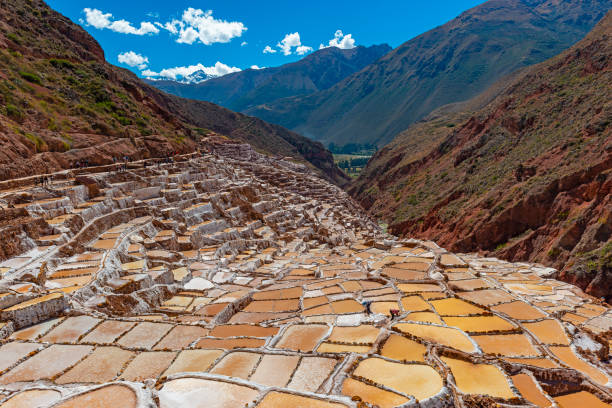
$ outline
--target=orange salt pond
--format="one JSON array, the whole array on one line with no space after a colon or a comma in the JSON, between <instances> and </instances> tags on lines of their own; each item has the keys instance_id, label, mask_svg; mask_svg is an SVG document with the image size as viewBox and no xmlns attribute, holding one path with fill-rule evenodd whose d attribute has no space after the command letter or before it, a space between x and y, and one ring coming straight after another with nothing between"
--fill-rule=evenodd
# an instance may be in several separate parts
<instances>
[{"instance_id":1,"label":"orange salt pond","mask_svg":"<svg viewBox=\"0 0 612 408\"><path fill-rule=\"evenodd\" d=\"M431 306L426 302L419 296L408 296L402 298L401 301L402 306L405 311L420 311L431 310Z\"/></svg>"},{"instance_id":2,"label":"orange salt pond","mask_svg":"<svg viewBox=\"0 0 612 408\"><path fill-rule=\"evenodd\" d=\"M541 408L547 408L552 406L552 403L547 399L545 395L537 385L533 378L527 374L521 373L511 377L513 382L515 386L526 400Z\"/></svg>"},{"instance_id":3,"label":"orange salt pond","mask_svg":"<svg viewBox=\"0 0 612 408\"><path fill-rule=\"evenodd\" d=\"M327 333L329 329L327 325L318 325L294 325L288 328L280 340L276 345L276 348L293 350L298 351L312 351L318 343Z\"/></svg>"},{"instance_id":4,"label":"orange salt pond","mask_svg":"<svg viewBox=\"0 0 612 408\"><path fill-rule=\"evenodd\" d=\"M403 319L409 321L413 321L429 323L444 325L444 323L436 313L430 312L414 312L409 314Z\"/></svg>"},{"instance_id":5,"label":"orange salt pond","mask_svg":"<svg viewBox=\"0 0 612 408\"><path fill-rule=\"evenodd\" d=\"M390 316L390 310L394 309L396 310L400 310L399 307L398 302L373 302L370 307L371 311L376 314L381 314Z\"/></svg>"},{"instance_id":6,"label":"orange salt pond","mask_svg":"<svg viewBox=\"0 0 612 408\"><path fill-rule=\"evenodd\" d=\"M524 327L528 330L541 342L545 344L556 344L569 345L570 341L567 336L561 324L555 320L548 319L532 323L524 323Z\"/></svg>"},{"instance_id":7,"label":"orange salt pond","mask_svg":"<svg viewBox=\"0 0 612 408\"><path fill-rule=\"evenodd\" d=\"M533 320L545 317L546 315L537 309L530 305L522 301L513 301L515 302L506 303L494 306L491 309L494 311L503 313L510 317L514 319L523 320Z\"/></svg>"},{"instance_id":8,"label":"orange salt pond","mask_svg":"<svg viewBox=\"0 0 612 408\"><path fill-rule=\"evenodd\" d=\"M609 408L610 404L605 403L598 398L594 395L585 391L581 391L576 393L562 395L554 397L555 402L559 405L560 408L574 408L578 407L599 408Z\"/></svg>"},{"instance_id":9,"label":"orange salt pond","mask_svg":"<svg viewBox=\"0 0 612 408\"><path fill-rule=\"evenodd\" d=\"M467 332L472 332L481 333L492 331L508 331L516 329L516 325L497 316L474 316L472 317L444 317L443 319L447 325L455 327Z\"/></svg>"},{"instance_id":10,"label":"orange salt pond","mask_svg":"<svg viewBox=\"0 0 612 408\"><path fill-rule=\"evenodd\" d=\"M413 396L419 400L428 398L440 392L443 385L442 379L438 372L428 365L420 364L404 364L392 362L378 358L369 358L360 362L353 374L353 375L365 378L376 383L397 391Z\"/></svg>"},{"instance_id":11,"label":"orange salt pond","mask_svg":"<svg viewBox=\"0 0 612 408\"><path fill-rule=\"evenodd\" d=\"M32 389L30 390L23 391L16 394L0 405L0 408L19 408L32 407L30 408L46 407L57 401L61 398L60 392L48 389Z\"/></svg>"},{"instance_id":12,"label":"orange salt pond","mask_svg":"<svg viewBox=\"0 0 612 408\"><path fill-rule=\"evenodd\" d=\"M274 391L270 391L257 406L257 408L289 408L287 407L296 408L347 408L344 404L330 402L318 399L305 397L297 395ZM208 406L206 408L214 408Z\"/></svg>"},{"instance_id":13,"label":"orange salt pond","mask_svg":"<svg viewBox=\"0 0 612 408\"><path fill-rule=\"evenodd\" d=\"M472 339L476 341L484 353L491 354L497 354L507 356L539 356L540 354L536 348L531 344L526 336L522 334L507 334L505 335L488 335L472 336Z\"/></svg>"},{"instance_id":14,"label":"orange salt pond","mask_svg":"<svg viewBox=\"0 0 612 408\"><path fill-rule=\"evenodd\" d=\"M570 347L556 346L558 347L549 347L549 350L561 361L568 366L582 373L593 381L601 385L605 385L609 382L608 376L598 369L582 360L572 351Z\"/></svg>"},{"instance_id":15,"label":"orange salt pond","mask_svg":"<svg viewBox=\"0 0 612 408\"><path fill-rule=\"evenodd\" d=\"M474 364L462 360L445 357L441 357L445 364L449 366L454 377L457 387L462 393L469 394L479 394L508 399L515 397L511 389L506 377L500 369L493 365L487 364Z\"/></svg>"},{"instance_id":16,"label":"orange salt pond","mask_svg":"<svg viewBox=\"0 0 612 408\"><path fill-rule=\"evenodd\" d=\"M398 394L378 388L350 378L347 378L344 382L342 388L342 394L352 397L358 397L362 400L370 403L375 404L381 408L393 408L409 401L407 398Z\"/></svg>"},{"instance_id":17,"label":"orange salt pond","mask_svg":"<svg viewBox=\"0 0 612 408\"><path fill-rule=\"evenodd\" d=\"M527 365L531 365L536 367L545 368L557 368L560 366L549 358L505 358L505 360L509 362Z\"/></svg>"},{"instance_id":18,"label":"orange salt pond","mask_svg":"<svg viewBox=\"0 0 612 408\"><path fill-rule=\"evenodd\" d=\"M368 353L372 347L368 345L359 345L339 344L324 342L315 350L319 353Z\"/></svg>"},{"instance_id":19,"label":"orange salt pond","mask_svg":"<svg viewBox=\"0 0 612 408\"><path fill-rule=\"evenodd\" d=\"M433 284L406 283L398 284L397 286L399 290L406 293L425 292L432 292L441 291L442 288L440 286Z\"/></svg>"},{"instance_id":20,"label":"orange salt pond","mask_svg":"<svg viewBox=\"0 0 612 408\"><path fill-rule=\"evenodd\" d=\"M425 346L415 341L396 334L391 334L384 344L380 352L381 355L395 360L406 361L425 361L424 358L427 350Z\"/></svg>"},{"instance_id":21,"label":"orange salt pond","mask_svg":"<svg viewBox=\"0 0 612 408\"><path fill-rule=\"evenodd\" d=\"M361 326L334 327L331 334L327 340L328 342L345 343L368 344L374 343L380 331L378 328L370 325L359 325Z\"/></svg>"},{"instance_id":22,"label":"orange salt pond","mask_svg":"<svg viewBox=\"0 0 612 408\"><path fill-rule=\"evenodd\" d=\"M455 298L449 298L445 299L435 300L430 301L436 311L442 316L455 316L464 315L481 314L487 311L479 307L473 305L463 300Z\"/></svg>"},{"instance_id":23,"label":"orange salt pond","mask_svg":"<svg viewBox=\"0 0 612 408\"><path fill-rule=\"evenodd\" d=\"M477 349L466 334L459 330L452 328L413 323L399 323L393 326L396 329L404 333L419 337L430 342L437 343L469 353L477 352Z\"/></svg>"},{"instance_id":24,"label":"orange salt pond","mask_svg":"<svg viewBox=\"0 0 612 408\"><path fill-rule=\"evenodd\" d=\"M243 407L257 399L258 391L248 387L220 381L215 381L196 378L181 378L166 382L158 393L159 396L160 408L218 408Z\"/></svg>"}]
</instances>

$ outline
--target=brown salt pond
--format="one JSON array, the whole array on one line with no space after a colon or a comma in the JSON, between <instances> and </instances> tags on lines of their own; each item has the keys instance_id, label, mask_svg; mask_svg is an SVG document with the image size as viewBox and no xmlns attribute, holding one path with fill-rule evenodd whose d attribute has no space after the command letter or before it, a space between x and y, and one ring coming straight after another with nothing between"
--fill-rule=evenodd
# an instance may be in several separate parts
<instances>
[{"instance_id":1,"label":"brown salt pond","mask_svg":"<svg viewBox=\"0 0 612 408\"><path fill-rule=\"evenodd\" d=\"M593 381L601 385L605 385L609 382L608 376L598 369L581 359L572 351L570 347L558 346L556 347L549 347L549 350L561 361L568 366L582 373Z\"/></svg>"},{"instance_id":2,"label":"brown salt pond","mask_svg":"<svg viewBox=\"0 0 612 408\"><path fill-rule=\"evenodd\" d=\"M515 302L506 303L494 306L491 309L494 311L503 313L510 317L514 319L521 320L533 320L542 318L546 316L545 314L532 306L522 301L513 301Z\"/></svg>"},{"instance_id":3,"label":"brown salt pond","mask_svg":"<svg viewBox=\"0 0 612 408\"><path fill-rule=\"evenodd\" d=\"M570 341L567 336L561 324L555 320L548 319L532 323L524 323L524 327L532 333L541 343L548 344L556 344L569 345Z\"/></svg>"},{"instance_id":4,"label":"brown salt pond","mask_svg":"<svg viewBox=\"0 0 612 408\"><path fill-rule=\"evenodd\" d=\"M598 408L609 408L610 404L605 403L598 398L594 395L588 392L584 391L580 391L580 392L562 395L554 397L555 402L559 405L560 408L575 408L579 407Z\"/></svg>"},{"instance_id":5,"label":"brown salt pond","mask_svg":"<svg viewBox=\"0 0 612 408\"><path fill-rule=\"evenodd\" d=\"M11 340L34 340L46 333L49 329L57 324L63 320L63 318L57 318L55 319L51 319L23 329L17 331L13 333L10 337Z\"/></svg>"},{"instance_id":6,"label":"brown salt pond","mask_svg":"<svg viewBox=\"0 0 612 408\"><path fill-rule=\"evenodd\" d=\"M438 372L428 365L422 364L404 364L392 362L378 358L369 358L360 362L352 375L362 377L396 391L415 396L419 401L430 397L440 392L443 385L442 379Z\"/></svg>"},{"instance_id":7,"label":"brown salt pond","mask_svg":"<svg viewBox=\"0 0 612 408\"><path fill-rule=\"evenodd\" d=\"M297 395L274 391L270 391L257 406L257 408L285 408L289 407L294 408L347 408L344 404L335 403L313 398L305 397ZM212 408L211 406L206 408Z\"/></svg>"},{"instance_id":8,"label":"brown salt pond","mask_svg":"<svg viewBox=\"0 0 612 408\"><path fill-rule=\"evenodd\" d=\"M124 333L133 327L136 323L132 322L112 321L104 321L80 340L81 343L108 344L113 342Z\"/></svg>"},{"instance_id":9,"label":"brown salt pond","mask_svg":"<svg viewBox=\"0 0 612 408\"><path fill-rule=\"evenodd\" d=\"M425 346L415 341L396 334L391 334L385 342L380 352L382 356L396 360L405 361L420 361L425 362L424 358L427 350Z\"/></svg>"},{"instance_id":10,"label":"brown salt pond","mask_svg":"<svg viewBox=\"0 0 612 408\"><path fill-rule=\"evenodd\" d=\"M153 348L156 350L179 350L185 348L198 339L207 335L208 333L207 329L197 326L177 325Z\"/></svg>"},{"instance_id":11,"label":"brown salt pond","mask_svg":"<svg viewBox=\"0 0 612 408\"><path fill-rule=\"evenodd\" d=\"M0 408L41 408L46 407L57 401L61 398L61 393L57 391L49 389L32 389L17 393L9 399L0 405Z\"/></svg>"},{"instance_id":12,"label":"brown salt pond","mask_svg":"<svg viewBox=\"0 0 612 408\"><path fill-rule=\"evenodd\" d=\"M303 357L297 369L294 373L290 382L287 386L287 388L304 392L316 392L317 390L330 375L337 364L337 360L331 358L319 357Z\"/></svg>"},{"instance_id":13,"label":"brown salt pond","mask_svg":"<svg viewBox=\"0 0 612 408\"><path fill-rule=\"evenodd\" d=\"M251 373L261 358L261 354L249 352L232 352L219 361L211 371L211 373L246 379L248 379Z\"/></svg>"},{"instance_id":14,"label":"brown salt pond","mask_svg":"<svg viewBox=\"0 0 612 408\"><path fill-rule=\"evenodd\" d=\"M270 386L284 387L290 379L299 362L299 356L275 355L264 355L255 371L249 380L263 385Z\"/></svg>"},{"instance_id":15,"label":"brown salt pond","mask_svg":"<svg viewBox=\"0 0 612 408\"><path fill-rule=\"evenodd\" d=\"M441 357L445 364L449 366L454 377L457 387L462 393L469 394L479 394L508 399L515 397L510 387L508 380L504 374L498 367L488 364L475 364L461 360L447 357Z\"/></svg>"},{"instance_id":16,"label":"brown salt pond","mask_svg":"<svg viewBox=\"0 0 612 408\"><path fill-rule=\"evenodd\" d=\"M276 335L279 329L276 327L266 327L253 325L241 324L235 325L223 325L215 326L210 333L211 336L218 337L232 337L237 336L260 337L268 337Z\"/></svg>"},{"instance_id":17,"label":"brown salt pond","mask_svg":"<svg viewBox=\"0 0 612 408\"><path fill-rule=\"evenodd\" d=\"M245 386L237 385L225 382L194 378L181 378L166 382L160 390L158 394L159 396L160 408L173 408L177 407L186 408L218 408L243 407L257 399L259 392L256 390Z\"/></svg>"},{"instance_id":18,"label":"brown salt pond","mask_svg":"<svg viewBox=\"0 0 612 408\"><path fill-rule=\"evenodd\" d=\"M363 401L375 404L381 408L392 408L408 402L407 398L398 394L389 391L383 390L377 387L369 385L351 378L347 378L344 382L342 388L342 394L352 397L359 397Z\"/></svg>"},{"instance_id":19,"label":"brown salt pond","mask_svg":"<svg viewBox=\"0 0 612 408\"><path fill-rule=\"evenodd\" d=\"M497 316L475 316L471 317L444 317L443 320L450 326L456 327L466 332L483 333L493 331L510 331L516 329L516 325Z\"/></svg>"},{"instance_id":20,"label":"brown salt pond","mask_svg":"<svg viewBox=\"0 0 612 408\"><path fill-rule=\"evenodd\" d=\"M465 315L482 314L487 311L479 307L473 305L463 300L455 298L446 298L448 299L433 300L430 302L433 306L437 313L443 316L456 316Z\"/></svg>"},{"instance_id":21,"label":"brown salt pond","mask_svg":"<svg viewBox=\"0 0 612 408\"><path fill-rule=\"evenodd\" d=\"M136 408L137 401L137 397L133 390L126 386L113 384L113 385L106 386L72 397L65 401L53 407L58 408L80 408L84 407L91 408L114 408L118 407L127 408Z\"/></svg>"},{"instance_id":22,"label":"brown salt pond","mask_svg":"<svg viewBox=\"0 0 612 408\"><path fill-rule=\"evenodd\" d=\"M133 357L134 353L129 351L123 350L117 347L99 347L92 353L74 367L58 378L55 382L59 384L78 383L101 383L110 381L114 379L128 361Z\"/></svg>"},{"instance_id":23,"label":"brown salt pond","mask_svg":"<svg viewBox=\"0 0 612 408\"><path fill-rule=\"evenodd\" d=\"M164 376L168 376L172 374L184 372L206 372L218 358L223 354L223 350L185 350L180 352L178 356L169 368L164 372Z\"/></svg>"},{"instance_id":24,"label":"brown salt pond","mask_svg":"<svg viewBox=\"0 0 612 408\"><path fill-rule=\"evenodd\" d=\"M33 343L23 343L11 342L4 345L0 347L0 372L4 371L12 366L20 360L36 350L42 346L41 344Z\"/></svg>"},{"instance_id":25,"label":"brown salt pond","mask_svg":"<svg viewBox=\"0 0 612 408\"><path fill-rule=\"evenodd\" d=\"M170 324L146 322L141 322L121 338L117 343L123 346L149 349L155 345L173 326Z\"/></svg>"},{"instance_id":26,"label":"brown salt pond","mask_svg":"<svg viewBox=\"0 0 612 408\"><path fill-rule=\"evenodd\" d=\"M120 377L120 379L131 381L136 381L141 382L147 379L157 379L168 367L176 356L176 352L161 352L144 352L137 355L128 365Z\"/></svg>"},{"instance_id":27,"label":"brown salt pond","mask_svg":"<svg viewBox=\"0 0 612 408\"><path fill-rule=\"evenodd\" d=\"M276 348L293 350L298 351L313 351L318 342L326 335L329 329L327 325L293 325L287 329L280 340L276 345Z\"/></svg>"},{"instance_id":28,"label":"brown salt pond","mask_svg":"<svg viewBox=\"0 0 612 408\"><path fill-rule=\"evenodd\" d=\"M539 356L541 353L533 346L525 335L521 334L503 334L498 335L486 335L472 336L472 339L476 341L484 353L515 357L522 356L532 357Z\"/></svg>"},{"instance_id":29,"label":"brown salt pond","mask_svg":"<svg viewBox=\"0 0 612 408\"><path fill-rule=\"evenodd\" d=\"M469 301L485 306L491 306L499 303L515 301L515 297L511 295L504 291L497 289L485 289L475 291L458 293L458 296Z\"/></svg>"},{"instance_id":30,"label":"brown salt pond","mask_svg":"<svg viewBox=\"0 0 612 408\"><path fill-rule=\"evenodd\" d=\"M552 406L552 404L545 395L542 391L537 385L533 378L527 374L521 373L511 377L513 382L515 386L526 400L539 407L543 408L547 408Z\"/></svg>"},{"instance_id":31,"label":"brown salt pond","mask_svg":"<svg viewBox=\"0 0 612 408\"><path fill-rule=\"evenodd\" d=\"M466 334L459 330L452 328L413 323L399 323L393 326L393 327L401 332L418 337L430 342L437 343L469 353L477 352L477 349Z\"/></svg>"},{"instance_id":32,"label":"brown salt pond","mask_svg":"<svg viewBox=\"0 0 612 408\"><path fill-rule=\"evenodd\" d=\"M0 378L0 384L7 384L15 382L30 381L35 381L41 379L50 379L61 373L75 364L89 353L93 347L80 345L76 346L70 345L51 345L51 346L26 360L18 365Z\"/></svg>"}]
</instances>

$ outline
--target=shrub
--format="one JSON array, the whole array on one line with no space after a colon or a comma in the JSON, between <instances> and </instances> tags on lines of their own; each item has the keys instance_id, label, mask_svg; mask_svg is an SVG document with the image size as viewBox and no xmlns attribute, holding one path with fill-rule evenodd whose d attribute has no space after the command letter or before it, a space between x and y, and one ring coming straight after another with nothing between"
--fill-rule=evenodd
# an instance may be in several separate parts
<instances>
[{"instance_id":1,"label":"shrub","mask_svg":"<svg viewBox=\"0 0 612 408\"><path fill-rule=\"evenodd\" d=\"M67 68L72 69L75 67L73 63L69 61L64 59L59 59L53 58L49 60L49 61L51 65L57 68Z\"/></svg>"},{"instance_id":2,"label":"shrub","mask_svg":"<svg viewBox=\"0 0 612 408\"><path fill-rule=\"evenodd\" d=\"M43 139L39 136L31 133L25 133L25 137L34 143L37 151L41 151L46 145L46 144Z\"/></svg>"},{"instance_id":3,"label":"shrub","mask_svg":"<svg viewBox=\"0 0 612 408\"><path fill-rule=\"evenodd\" d=\"M10 118L18 122L22 122L24 118L22 113L20 109L16 106L11 104L7 104L6 109L6 115Z\"/></svg>"},{"instance_id":4,"label":"shrub","mask_svg":"<svg viewBox=\"0 0 612 408\"><path fill-rule=\"evenodd\" d=\"M23 71L20 71L19 74L22 78L29 82L39 84L41 84L41 79L38 75L31 73Z\"/></svg>"}]
</instances>

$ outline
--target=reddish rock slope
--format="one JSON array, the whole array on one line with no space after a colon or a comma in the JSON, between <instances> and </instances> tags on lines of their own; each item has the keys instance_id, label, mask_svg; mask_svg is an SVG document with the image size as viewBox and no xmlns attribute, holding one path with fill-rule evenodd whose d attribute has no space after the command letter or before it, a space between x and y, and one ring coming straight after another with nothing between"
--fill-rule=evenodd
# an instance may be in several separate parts
<instances>
[{"instance_id":1,"label":"reddish rock slope","mask_svg":"<svg viewBox=\"0 0 612 408\"><path fill-rule=\"evenodd\" d=\"M454 251L481 251L511 260L535 261L561 269L560 277L584 288L593 295L610 297L612 293L612 194L612 14L608 14L586 38L564 53L521 73L496 99L477 112L448 115L415 125L400 135L372 159L363 175L351 188L351 193L375 215L389 222L392 233L432 239Z\"/></svg>"}]
</instances>

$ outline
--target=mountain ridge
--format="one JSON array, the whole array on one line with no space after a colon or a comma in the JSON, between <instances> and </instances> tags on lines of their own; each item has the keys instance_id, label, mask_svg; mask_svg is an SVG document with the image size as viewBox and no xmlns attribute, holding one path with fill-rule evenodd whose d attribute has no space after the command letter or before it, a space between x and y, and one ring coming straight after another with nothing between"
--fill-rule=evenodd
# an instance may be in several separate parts
<instances>
[{"instance_id":1,"label":"mountain ridge","mask_svg":"<svg viewBox=\"0 0 612 408\"><path fill-rule=\"evenodd\" d=\"M386 44L381 44L368 47L358 46L351 49L342 49L335 47L329 47L318 50L295 62L276 67L257 69L250 69L225 75L195 84L185 84L175 81L147 81L148 83L174 95L212 102L236 111L242 111L257 104L264 103L290 96L303 95L326 89L353 73L358 71L390 51L391 47Z\"/></svg>"},{"instance_id":2,"label":"mountain ridge","mask_svg":"<svg viewBox=\"0 0 612 408\"><path fill-rule=\"evenodd\" d=\"M447 23L407 41L374 63L330 88L310 95L284 99L245 110L246 113L289 128L315 140L342 145L351 142L376 144L381 148L397 134L438 107L454 102L464 101L479 94L502 77L518 69L552 57L582 38L612 6L609 0L596 1L516 0L491 0L465 12Z\"/></svg>"}]
</instances>

